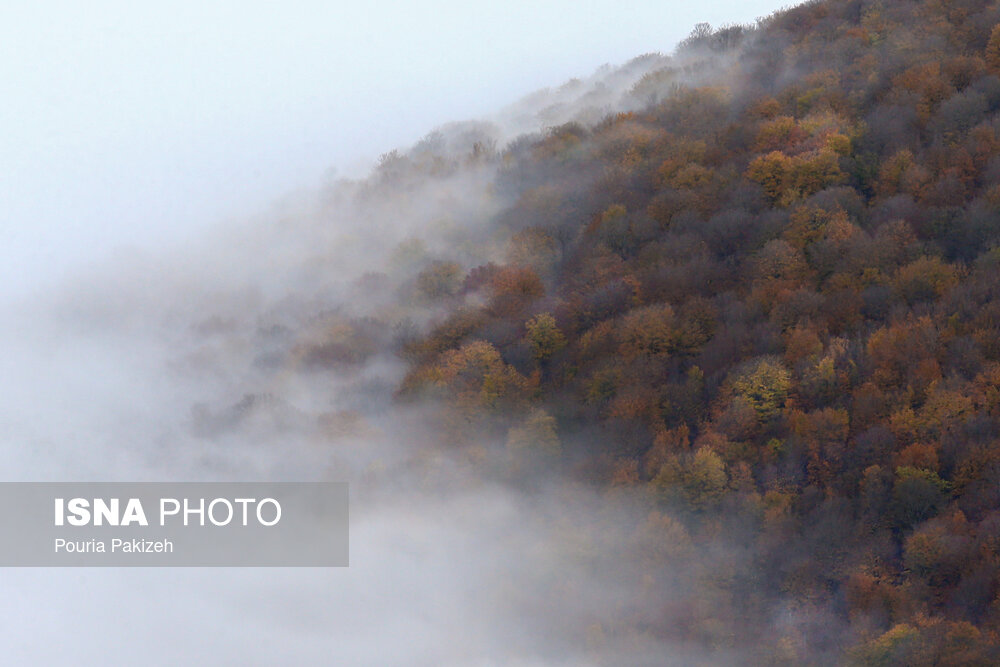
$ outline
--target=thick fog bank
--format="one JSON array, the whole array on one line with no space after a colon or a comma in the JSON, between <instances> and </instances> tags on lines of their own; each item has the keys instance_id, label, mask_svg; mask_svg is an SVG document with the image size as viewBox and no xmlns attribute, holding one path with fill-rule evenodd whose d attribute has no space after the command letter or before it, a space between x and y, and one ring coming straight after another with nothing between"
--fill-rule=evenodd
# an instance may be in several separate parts
<instances>
[{"instance_id":1,"label":"thick fog bank","mask_svg":"<svg viewBox=\"0 0 1000 667\"><path fill-rule=\"evenodd\" d=\"M489 122L456 124L434 132L407 152L387 154L368 180L333 182L319 191L290 198L252 220L220 227L179 247L130 252L30 298L8 298L0 333L0 370L7 389L0 413L4 444L0 459L7 480L182 481L327 480L351 483L351 568L327 570L8 570L0 573L6 595L0 610L0 636L12 663L275 664L440 665L737 664L746 658L732 648L710 651L684 643L662 623L698 603L705 573L739 553L739 545L720 538L717 553L694 553L682 525L657 513L649 497L609 495L547 473L527 484L491 472L490 457L503 458L502 442L465 443L460 453L439 440L425 405L400 402L396 394L406 369L399 343L426 329L444 309L421 290L421 273L447 260L465 271L504 258L510 249L490 223L509 202L497 178L503 146L518 133L571 121L591 123L610 111L639 107L690 76L681 70L665 82L645 76L667 63L661 56L649 56L523 100ZM475 445L487 464L474 466L466 454ZM650 574L652 558L677 564Z\"/></svg>"}]
</instances>

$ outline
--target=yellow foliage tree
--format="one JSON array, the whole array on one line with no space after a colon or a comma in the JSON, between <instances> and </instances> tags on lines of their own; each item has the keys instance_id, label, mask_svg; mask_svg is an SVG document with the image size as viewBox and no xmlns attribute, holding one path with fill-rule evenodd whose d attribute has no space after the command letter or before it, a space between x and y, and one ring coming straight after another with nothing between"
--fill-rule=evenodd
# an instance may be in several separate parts
<instances>
[{"instance_id":1,"label":"yellow foliage tree","mask_svg":"<svg viewBox=\"0 0 1000 667\"><path fill-rule=\"evenodd\" d=\"M528 320L526 326L528 339L531 345L534 358L541 363L545 362L556 353L564 348L566 344L566 338L556 324L555 318L549 313L542 313Z\"/></svg>"},{"instance_id":2,"label":"yellow foliage tree","mask_svg":"<svg viewBox=\"0 0 1000 667\"><path fill-rule=\"evenodd\" d=\"M765 356L754 363L734 380L732 384L734 393L744 398L756 412L760 420L764 421L772 419L781 413L791 385L791 375L778 358Z\"/></svg>"}]
</instances>

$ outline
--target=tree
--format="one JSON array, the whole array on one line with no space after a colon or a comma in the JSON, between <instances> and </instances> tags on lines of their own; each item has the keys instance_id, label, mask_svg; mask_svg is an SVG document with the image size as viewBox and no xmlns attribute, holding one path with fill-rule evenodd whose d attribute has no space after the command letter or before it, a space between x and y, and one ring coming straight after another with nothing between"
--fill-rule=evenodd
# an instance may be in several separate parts
<instances>
[{"instance_id":1,"label":"tree","mask_svg":"<svg viewBox=\"0 0 1000 667\"><path fill-rule=\"evenodd\" d=\"M507 258L511 265L531 268L545 275L551 271L555 263L557 255L557 244L552 235L542 228L534 227L513 234L508 244Z\"/></svg>"},{"instance_id":2,"label":"tree","mask_svg":"<svg viewBox=\"0 0 1000 667\"><path fill-rule=\"evenodd\" d=\"M996 24L992 29L985 49L984 56L987 64L991 71L1000 74L1000 24Z\"/></svg>"},{"instance_id":3,"label":"tree","mask_svg":"<svg viewBox=\"0 0 1000 667\"><path fill-rule=\"evenodd\" d=\"M620 353L628 359L643 355L655 356L668 354L673 350L676 337L674 327L675 320L673 308L668 304L660 304L634 309L625 316L618 328L617 335L620 345Z\"/></svg>"},{"instance_id":4,"label":"tree","mask_svg":"<svg viewBox=\"0 0 1000 667\"><path fill-rule=\"evenodd\" d=\"M458 263L450 262L434 262L417 276L417 289L422 296L430 300L452 296L458 292L463 278L463 271Z\"/></svg>"},{"instance_id":5,"label":"tree","mask_svg":"<svg viewBox=\"0 0 1000 667\"><path fill-rule=\"evenodd\" d=\"M759 184L768 198L773 202L777 202L784 192L787 186L788 178L793 169L793 161L786 155L778 151L774 151L754 159L749 165L746 172L747 178Z\"/></svg>"},{"instance_id":6,"label":"tree","mask_svg":"<svg viewBox=\"0 0 1000 667\"><path fill-rule=\"evenodd\" d=\"M436 363L426 365L408 378L404 387L426 387L439 390L433 393L442 394L451 402L460 408L473 411L498 410L506 406L519 404L526 398L528 383L513 367L504 362L498 350L491 344L485 341L471 341L456 350L449 350L442 354Z\"/></svg>"},{"instance_id":7,"label":"tree","mask_svg":"<svg viewBox=\"0 0 1000 667\"><path fill-rule=\"evenodd\" d=\"M950 485L939 477L935 472L903 466L896 469L896 477L890 507L890 515L898 528L906 529L933 516L940 510L947 498L950 490Z\"/></svg>"},{"instance_id":8,"label":"tree","mask_svg":"<svg viewBox=\"0 0 1000 667\"><path fill-rule=\"evenodd\" d=\"M655 478L651 482L662 498L669 500L681 500L694 510L701 511L709 510L717 506L725 493L728 483L728 477L725 464L721 457L709 447L701 447L695 453L682 456L668 455Z\"/></svg>"},{"instance_id":9,"label":"tree","mask_svg":"<svg viewBox=\"0 0 1000 667\"><path fill-rule=\"evenodd\" d=\"M697 509L705 509L717 503L725 492L728 481L725 464L719 455L708 448L702 448L696 451L685 470L682 479L682 485L690 504Z\"/></svg>"},{"instance_id":10,"label":"tree","mask_svg":"<svg viewBox=\"0 0 1000 667\"><path fill-rule=\"evenodd\" d=\"M921 301L930 301L939 297L958 283L958 273L952 266L933 256L919 258L899 269L894 279L895 288L903 299L912 304Z\"/></svg>"},{"instance_id":11,"label":"tree","mask_svg":"<svg viewBox=\"0 0 1000 667\"><path fill-rule=\"evenodd\" d=\"M514 468L518 471L525 471L526 466L550 463L560 455L561 445L557 432L556 420L543 409L533 409L521 424L509 430L506 445Z\"/></svg>"},{"instance_id":12,"label":"tree","mask_svg":"<svg viewBox=\"0 0 1000 667\"><path fill-rule=\"evenodd\" d=\"M531 302L545 293L544 286L536 271L527 267L503 267L496 272L491 281L492 293L489 305L490 311L497 316L504 317L510 317L519 313Z\"/></svg>"},{"instance_id":13,"label":"tree","mask_svg":"<svg viewBox=\"0 0 1000 667\"><path fill-rule=\"evenodd\" d=\"M791 375L777 357L764 357L752 363L732 381L733 392L745 399L754 410L761 421L768 421L778 416L781 412L791 387Z\"/></svg>"},{"instance_id":14,"label":"tree","mask_svg":"<svg viewBox=\"0 0 1000 667\"><path fill-rule=\"evenodd\" d=\"M526 324L527 334L531 345L533 356L539 363L544 364L555 354L564 348L567 340L561 330L557 327L555 319L550 313L542 313L530 319Z\"/></svg>"},{"instance_id":15,"label":"tree","mask_svg":"<svg viewBox=\"0 0 1000 667\"><path fill-rule=\"evenodd\" d=\"M757 133L754 149L761 152L779 151L790 148L807 138L808 133L804 131L791 116L780 116L763 123Z\"/></svg>"}]
</instances>

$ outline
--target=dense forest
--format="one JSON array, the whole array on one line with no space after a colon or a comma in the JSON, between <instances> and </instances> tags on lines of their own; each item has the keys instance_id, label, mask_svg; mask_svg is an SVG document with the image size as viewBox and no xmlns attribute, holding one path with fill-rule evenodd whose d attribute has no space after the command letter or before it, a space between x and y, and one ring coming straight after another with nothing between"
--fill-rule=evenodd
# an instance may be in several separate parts
<instances>
[{"instance_id":1,"label":"dense forest","mask_svg":"<svg viewBox=\"0 0 1000 667\"><path fill-rule=\"evenodd\" d=\"M9 389L0 408L8 479L349 481L351 492L351 567L338 569L109 572L101 579L69 570L11 575L2 656L17 664L125 662L259 664L677 666L701 665L1000 665L1000 0L820 0L784 10L750 25L700 26L670 55L650 54L537 93L487 119L443 126L411 147L387 153L365 178L330 180L316 191L298 192L251 220L214 229L181 247L124 253L0 317L1 367Z\"/></svg>"},{"instance_id":2,"label":"dense forest","mask_svg":"<svg viewBox=\"0 0 1000 667\"><path fill-rule=\"evenodd\" d=\"M580 638L591 645L653 637L708 650L736 650L747 664L983 665L1000 663L1000 3L979 0L919 1L822 0L777 13L753 26L698 27L672 57L646 56L632 63L646 71L628 93L629 109L610 109L599 120L564 123L500 146L486 137L457 157L429 139L407 152L388 153L358 196L373 199L472 169L495 174L490 191L503 203L485 224L490 243L503 248L503 257L471 266L468 248L396 255L414 268L404 292L429 318L396 322L391 344L409 367L395 400L402 405L435 406L427 418L448 449L483 474L532 490L554 476L567 477L640 509L621 548L641 567L642 604L625 601ZM376 324L360 320L304 354L311 364L350 364L384 335ZM590 530L611 529L596 516ZM783 627L782 612L799 619Z\"/></svg>"}]
</instances>

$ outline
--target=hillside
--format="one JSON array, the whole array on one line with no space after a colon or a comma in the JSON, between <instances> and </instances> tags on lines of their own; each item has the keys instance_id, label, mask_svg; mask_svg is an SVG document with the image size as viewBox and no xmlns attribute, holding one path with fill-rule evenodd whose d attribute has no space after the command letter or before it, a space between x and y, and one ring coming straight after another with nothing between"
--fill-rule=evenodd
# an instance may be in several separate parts
<instances>
[{"instance_id":1,"label":"hillside","mask_svg":"<svg viewBox=\"0 0 1000 667\"><path fill-rule=\"evenodd\" d=\"M997 664L1000 660L1000 27L1000 5L984 2L883 2L824 0L776 14L754 26L696 30L674 56L639 59L643 72L616 108L598 120L565 123L502 145L484 135L461 157L443 150L444 138L386 156L359 196L371 199L471 170L488 174L498 205L463 242L502 249L492 261L474 262L475 250L439 246L416 265L403 291L430 319L398 327L393 343L410 365L396 402L436 406L431 421L449 451L483 473L530 490L550 476L565 476L639 508L622 555L640 568L634 595L587 629L587 642L662 640L738 653L747 664ZM325 349L340 360L349 347Z\"/></svg>"},{"instance_id":2,"label":"hillside","mask_svg":"<svg viewBox=\"0 0 1000 667\"><path fill-rule=\"evenodd\" d=\"M826 0L777 13L752 26L698 27L673 55L649 54L530 96L486 120L445 125L408 149L388 152L368 178L329 182L319 192L297 193L253 219L213 229L182 247L125 253L9 313L0 324L10 394L1 411L10 479L348 480L351 490L351 567L337 571L161 573L138 581L116 572L99 583L67 573L55 607L48 579L17 581L8 631L24 662L106 661L109 652L181 664L207 660L309 664L740 665L996 665L1000 655L1000 3ZM124 608L143 609L133 634L108 633ZM39 629L40 618L77 633L53 641ZM205 640L204 627L251 628L254 641L229 631Z\"/></svg>"}]
</instances>

